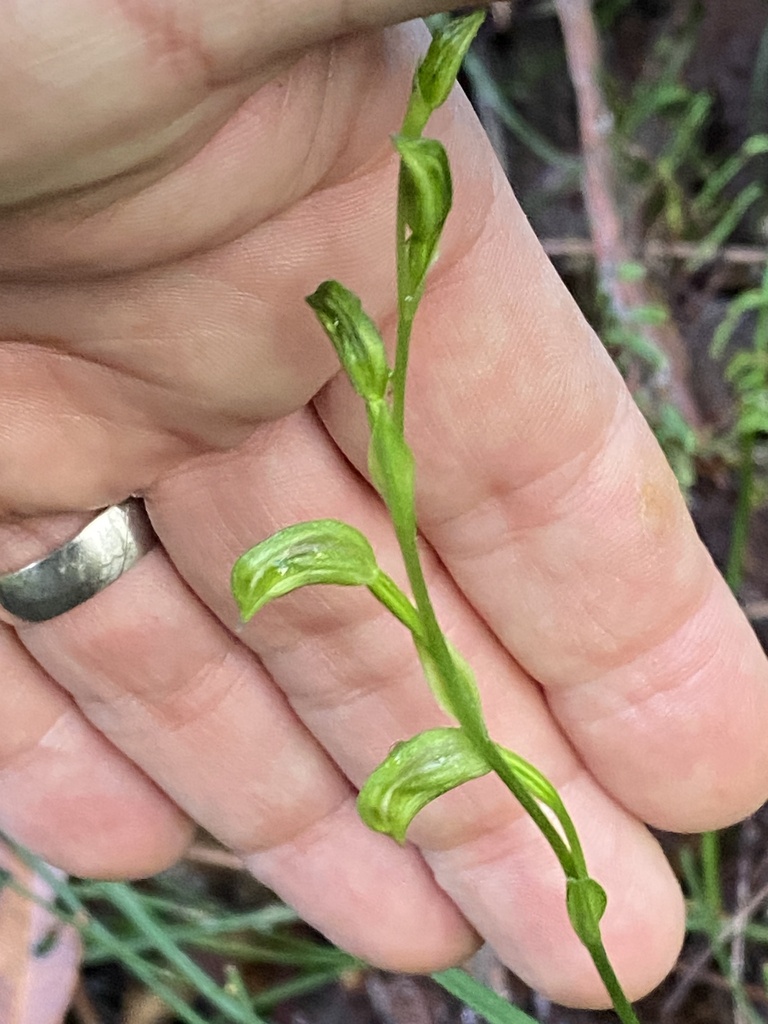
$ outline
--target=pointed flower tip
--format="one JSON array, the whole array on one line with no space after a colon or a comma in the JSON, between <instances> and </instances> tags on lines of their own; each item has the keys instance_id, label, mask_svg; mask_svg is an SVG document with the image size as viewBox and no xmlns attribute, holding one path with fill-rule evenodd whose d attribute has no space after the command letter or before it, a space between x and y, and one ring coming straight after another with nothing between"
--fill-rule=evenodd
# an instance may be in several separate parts
<instances>
[{"instance_id":1,"label":"pointed flower tip","mask_svg":"<svg viewBox=\"0 0 768 1024\"><path fill-rule=\"evenodd\" d=\"M352 292L337 281L329 280L324 282L306 299L335 349L340 362L356 391L367 401L380 401L384 398L390 378L390 371L382 338L371 318L364 312L360 299Z\"/></svg>"}]
</instances>

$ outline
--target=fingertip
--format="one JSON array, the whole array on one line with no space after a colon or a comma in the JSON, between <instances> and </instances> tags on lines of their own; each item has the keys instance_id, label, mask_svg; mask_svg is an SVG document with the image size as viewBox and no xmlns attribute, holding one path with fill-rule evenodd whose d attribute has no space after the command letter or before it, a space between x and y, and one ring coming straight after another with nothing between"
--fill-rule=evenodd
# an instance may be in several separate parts
<instances>
[{"instance_id":1,"label":"fingertip","mask_svg":"<svg viewBox=\"0 0 768 1024\"><path fill-rule=\"evenodd\" d=\"M566 883L561 865L529 819L523 815L468 843L429 856L438 880L507 967L538 993L561 1005L597 1009L610 1005L604 985L588 953L575 934L566 910ZM675 964L684 937L685 907L679 884L657 841L646 828L613 802L584 774L560 789L581 837L589 873L608 893L608 905L600 929L609 958L630 1000L644 996L660 982Z\"/></svg>"},{"instance_id":2,"label":"fingertip","mask_svg":"<svg viewBox=\"0 0 768 1024\"><path fill-rule=\"evenodd\" d=\"M87 795L68 794L58 799L55 807L46 799L39 801L34 814L25 813L13 815L3 814L3 826L15 839L54 866L74 876L105 880L132 879L150 876L170 867L184 854L194 834L194 826L182 813L158 793L155 799L128 794L123 801L91 801Z\"/></svg>"},{"instance_id":3,"label":"fingertip","mask_svg":"<svg viewBox=\"0 0 768 1024\"><path fill-rule=\"evenodd\" d=\"M483 943L480 937L454 910L443 928L414 929L401 933L395 945L390 941L380 942L361 935L358 950L348 950L373 966L389 972L417 975L427 975L462 965L473 956Z\"/></svg>"},{"instance_id":4,"label":"fingertip","mask_svg":"<svg viewBox=\"0 0 768 1024\"><path fill-rule=\"evenodd\" d=\"M656 841L638 825L634 848L623 861L623 868L610 870L594 858L596 878L606 878L609 895L608 905L601 923L601 932L608 958L629 1001L634 1002L646 996L663 981L677 962L685 935L685 904L678 882ZM551 964L544 967L545 972L533 980L534 987L555 1002L575 1008L610 1009L611 1000L601 979L586 950L582 948L574 956L563 955L562 970L553 970ZM572 947L576 940L574 935L568 944Z\"/></svg>"},{"instance_id":5,"label":"fingertip","mask_svg":"<svg viewBox=\"0 0 768 1024\"><path fill-rule=\"evenodd\" d=\"M638 657L588 683L550 696L552 707L596 778L634 815L659 829L681 832L696 832L725 827L753 813L768 797L768 747L764 741L768 722L768 664L759 642L723 580L711 566L711 584L702 601L668 637Z\"/></svg>"},{"instance_id":6,"label":"fingertip","mask_svg":"<svg viewBox=\"0 0 768 1024\"><path fill-rule=\"evenodd\" d=\"M300 916L340 948L382 970L416 974L429 973L463 962L475 951L481 940L451 899L437 885L429 869L413 847L402 848L389 839L367 829L358 818L353 800L349 800L330 816L283 845L244 855L244 862L254 875L297 910Z\"/></svg>"},{"instance_id":7,"label":"fingertip","mask_svg":"<svg viewBox=\"0 0 768 1024\"><path fill-rule=\"evenodd\" d=\"M663 981L677 962L685 936L685 902L675 876L659 849L657 870L633 876L630 864L626 874L612 892L601 926L602 937L608 957L626 996L633 1003L645 997ZM585 961L584 971L569 975L551 975L542 986L547 996L554 1001L576 1008L607 1009L611 1006L610 998L592 963Z\"/></svg>"}]
</instances>

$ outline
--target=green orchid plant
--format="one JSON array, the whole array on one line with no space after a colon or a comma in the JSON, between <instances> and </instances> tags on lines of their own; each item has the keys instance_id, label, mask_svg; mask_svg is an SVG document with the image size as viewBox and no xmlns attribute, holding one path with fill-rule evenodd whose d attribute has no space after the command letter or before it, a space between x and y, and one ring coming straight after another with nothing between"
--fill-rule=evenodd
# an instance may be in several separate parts
<instances>
[{"instance_id":1,"label":"green orchid plant","mask_svg":"<svg viewBox=\"0 0 768 1024\"><path fill-rule=\"evenodd\" d=\"M331 342L352 385L365 404L370 432L368 471L389 513L403 558L413 598L409 598L378 565L371 545L359 531L341 521L326 519L290 525L257 545L238 558L232 573L232 590L245 622L269 601L310 584L365 586L410 632L427 680L439 704L458 725L431 729L397 744L362 786L357 809L366 825L403 843L414 816L434 799L468 781L495 771L540 830L565 872L567 909L574 931L589 952L622 1022L637 1024L637 1019L608 959L601 936L600 925L607 897L599 883L589 876L576 828L553 785L530 763L491 740L484 718L479 693L471 668L445 637L433 608L418 549L414 491L414 459L404 435L406 377L413 323L452 202L451 174L446 150L438 140L422 137L430 114L448 99L463 58L483 20L482 12L451 21L436 34L425 58L417 68L402 129L392 140L400 158L396 244L398 328L394 366L390 366L382 337L356 296L335 280L325 281L307 300Z\"/></svg>"}]
</instances>

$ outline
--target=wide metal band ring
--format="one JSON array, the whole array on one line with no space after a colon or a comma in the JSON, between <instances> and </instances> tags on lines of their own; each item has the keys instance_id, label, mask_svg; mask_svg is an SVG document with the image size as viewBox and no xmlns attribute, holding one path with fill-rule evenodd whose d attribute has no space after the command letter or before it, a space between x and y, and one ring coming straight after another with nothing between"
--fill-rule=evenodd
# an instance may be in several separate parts
<instances>
[{"instance_id":1,"label":"wide metal band ring","mask_svg":"<svg viewBox=\"0 0 768 1024\"><path fill-rule=\"evenodd\" d=\"M100 513L73 538L43 558L0 577L0 605L15 618L27 622L41 622L57 617L90 599L123 575L158 542L141 500L131 498Z\"/></svg>"}]
</instances>

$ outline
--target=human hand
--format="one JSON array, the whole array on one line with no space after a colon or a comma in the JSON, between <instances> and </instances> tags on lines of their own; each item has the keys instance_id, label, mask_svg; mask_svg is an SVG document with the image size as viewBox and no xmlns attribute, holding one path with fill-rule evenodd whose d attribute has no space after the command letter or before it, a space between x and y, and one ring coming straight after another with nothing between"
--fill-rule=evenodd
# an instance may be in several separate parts
<instances>
[{"instance_id":1,"label":"human hand","mask_svg":"<svg viewBox=\"0 0 768 1024\"><path fill-rule=\"evenodd\" d=\"M0 819L3 827L56 863L83 874L137 874L160 869L183 851L193 818L246 857L249 867L340 944L374 961L407 970L435 969L465 955L476 940L471 923L526 980L563 1002L600 1002L602 994L562 907L562 876L526 818L491 778L452 794L424 812L413 831L425 859L365 830L353 811L355 789L396 740L440 722L404 631L367 596L344 590L297 594L265 610L239 633L227 581L234 558L273 529L301 519L336 515L365 530L386 570L402 578L385 518L363 476L365 435L359 409L301 298L327 276L343 279L382 324L392 326L394 168L388 133L397 128L422 38L414 26L342 39L343 30L424 12L426 4L348 4L345 25L333 5L236 5L210 13L186 5L159 19L153 6L80 3L4 35L1 291L3 569L15 568L59 545L95 509L141 491L163 544L106 591L58 619L3 634L4 687ZM683 907L672 874L639 819L678 830L713 827L749 812L764 796L765 667L760 649L693 531L670 473L621 382L533 239L464 101L457 97L429 126L449 146L456 184L455 208L417 325L409 384L408 428L419 466L420 515L442 620L478 674L494 738L529 758L557 784L584 838L590 870L609 892L605 942L630 993L643 992L670 965L680 939Z\"/></svg>"}]
</instances>

